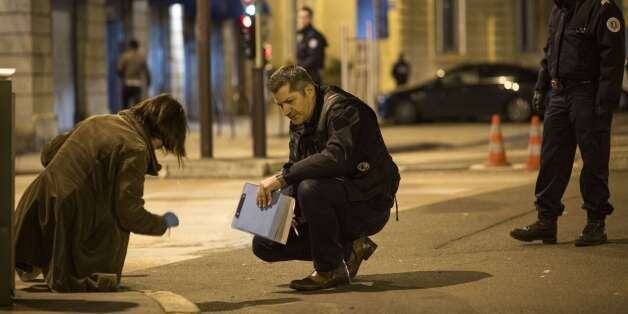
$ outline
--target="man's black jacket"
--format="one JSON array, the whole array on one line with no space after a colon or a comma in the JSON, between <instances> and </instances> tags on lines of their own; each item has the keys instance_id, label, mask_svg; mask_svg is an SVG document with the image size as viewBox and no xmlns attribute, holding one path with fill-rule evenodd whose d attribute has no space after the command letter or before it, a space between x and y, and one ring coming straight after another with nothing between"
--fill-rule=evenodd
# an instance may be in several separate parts
<instances>
[{"instance_id":1,"label":"man's black jacket","mask_svg":"<svg viewBox=\"0 0 628 314\"><path fill-rule=\"evenodd\" d=\"M392 200L397 190L400 178L397 166L393 161L385 145L373 110L356 97L336 87L317 88L316 103L312 116L308 122L300 125L290 125L290 161L284 166L283 177L287 185L294 185L305 179L328 178L342 179L349 201L362 201L377 197L384 197Z\"/></svg>"},{"instance_id":2,"label":"man's black jacket","mask_svg":"<svg viewBox=\"0 0 628 314\"><path fill-rule=\"evenodd\" d=\"M542 61L536 87L540 91L547 91L550 87L550 80L557 79L566 82L580 82L589 81L598 86L596 100L596 111L601 112L606 112L613 109L619 102L622 80L625 55L624 38L624 20L621 11L612 0L554 0L556 5L552 11L549 22L549 36L544 50L545 54Z\"/></svg>"}]
</instances>

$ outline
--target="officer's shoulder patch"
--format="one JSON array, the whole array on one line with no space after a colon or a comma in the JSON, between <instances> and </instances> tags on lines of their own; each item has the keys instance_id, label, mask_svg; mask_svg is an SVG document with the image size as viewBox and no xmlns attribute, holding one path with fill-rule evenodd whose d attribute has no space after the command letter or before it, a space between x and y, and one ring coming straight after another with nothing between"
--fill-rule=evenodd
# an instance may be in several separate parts
<instances>
[{"instance_id":1,"label":"officer's shoulder patch","mask_svg":"<svg viewBox=\"0 0 628 314\"><path fill-rule=\"evenodd\" d=\"M314 49L318 47L318 43L319 44L317 39L315 38L313 38L308 41L308 47L312 49Z\"/></svg>"},{"instance_id":2,"label":"officer's shoulder patch","mask_svg":"<svg viewBox=\"0 0 628 314\"><path fill-rule=\"evenodd\" d=\"M607 27L611 32L615 33L620 31L621 29L621 23L618 18L614 17L612 17L608 19L606 23Z\"/></svg>"},{"instance_id":3,"label":"officer's shoulder patch","mask_svg":"<svg viewBox=\"0 0 628 314\"><path fill-rule=\"evenodd\" d=\"M364 160L357 165L357 170L361 172L365 172L369 170L370 168L370 164Z\"/></svg>"}]
</instances>

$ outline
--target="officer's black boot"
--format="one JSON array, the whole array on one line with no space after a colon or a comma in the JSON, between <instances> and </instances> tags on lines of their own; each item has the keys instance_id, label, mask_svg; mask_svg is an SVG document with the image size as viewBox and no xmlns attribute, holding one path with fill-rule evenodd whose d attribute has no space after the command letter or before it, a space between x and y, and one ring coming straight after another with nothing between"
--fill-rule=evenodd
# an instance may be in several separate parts
<instances>
[{"instance_id":1,"label":"officer's black boot","mask_svg":"<svg viewBox=\"0 0 628 314\"><path fill-rule=\"evenodd\" d=\"M584 229L579 237L574 242L575 246L590 246L599 245L607 242L607 235L605 232L605 216L589 212L588 211L587 218L587 223Z\"/></svg>"},{"instance_id":2,"label":"officer's black boot","mask_svg":"<svg viewBox=\"0 0 628 314\"><path fill-rule=\"evenodd\" d=\"M545 244L555 244L557 241L557 222L556 218L539 218L536 222L523 228L517 228L511 231L510 235L515 239L522 241L529 242L537 240L541 240Z\"/></svg>"}]
</instances>

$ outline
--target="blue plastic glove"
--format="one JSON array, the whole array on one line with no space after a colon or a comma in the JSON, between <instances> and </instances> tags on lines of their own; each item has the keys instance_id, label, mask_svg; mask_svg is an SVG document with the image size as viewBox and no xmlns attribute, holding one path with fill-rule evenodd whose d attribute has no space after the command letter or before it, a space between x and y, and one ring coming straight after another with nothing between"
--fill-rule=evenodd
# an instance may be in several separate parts
<instances>
[{"instance_id":1,"label":"blue plastic glove","mask_svg":"<svg viewBox=\"0 0 628 314\"><path fill-rule=\"evenodd\" d=\"M166 212L162 217L163 217L169 229L170 228L175 227L179 225L179 220L175 213L170 212Z\"/></svg>"}]
</instances>

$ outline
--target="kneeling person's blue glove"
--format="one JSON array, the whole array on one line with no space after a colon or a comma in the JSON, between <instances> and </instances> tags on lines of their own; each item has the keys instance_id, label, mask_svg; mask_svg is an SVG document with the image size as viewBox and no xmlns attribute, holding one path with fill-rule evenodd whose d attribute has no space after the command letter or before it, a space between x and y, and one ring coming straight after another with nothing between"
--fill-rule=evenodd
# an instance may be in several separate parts
<instances>
[{"instance_id":1,"label":"kneeling person's blue glove","mask_svg":"<svg viewBox=\"0 0 628 314\"><path fill-rule=\"evenodd\" d=\"M165 221L168 228L175 227L179 225L179 220L175 213L170 212L166 212L162 217L163 217Z\"/></svg>"}]
</instances>

